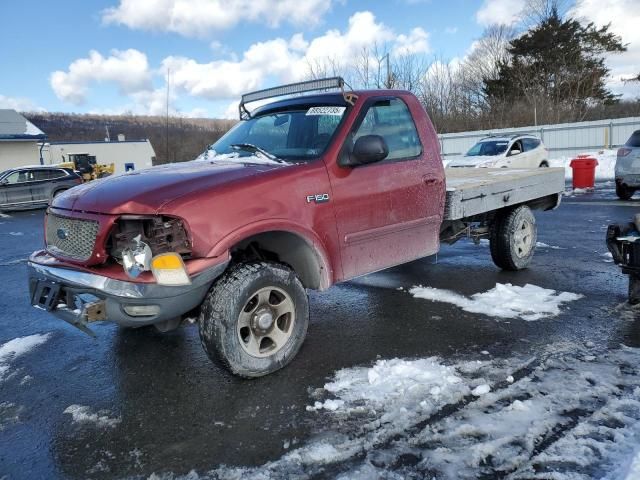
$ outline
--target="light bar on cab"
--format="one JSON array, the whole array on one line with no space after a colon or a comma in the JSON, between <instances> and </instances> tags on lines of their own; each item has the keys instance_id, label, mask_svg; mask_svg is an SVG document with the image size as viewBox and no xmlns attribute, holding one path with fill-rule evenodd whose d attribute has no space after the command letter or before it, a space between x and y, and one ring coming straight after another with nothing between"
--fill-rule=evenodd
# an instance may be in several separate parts
<instances>
[{"instance_id":1,"label":"light bar on cab","mask_svg":"<svg viewBox=\"0 0 640 480\"><path fill-rule=\"evenodd\" d=\"M338 88L343 90L344 84L344 80L340 77L330 77L332 78L321 79L295 83L261 90L244 94L241 98L239 108L240 120L250 118L250 115L245 106L248 103L270 98L319 90L325 90Z\"/></svg>"}]
</instances>

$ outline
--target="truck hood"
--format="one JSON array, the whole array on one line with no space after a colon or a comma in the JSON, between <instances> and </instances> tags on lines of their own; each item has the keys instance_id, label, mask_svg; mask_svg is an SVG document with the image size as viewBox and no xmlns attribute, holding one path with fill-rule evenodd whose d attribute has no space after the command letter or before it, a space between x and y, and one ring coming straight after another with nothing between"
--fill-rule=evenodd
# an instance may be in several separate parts
<instances>
[{"instance_id":1,"label":"truck hood","mask_svg":"<svg viewBox=\"0 0 640 480\"><path fill-rule=\"evenodd\" d=\"M143 170L112 176L99 180L92 181L71 189L54 198L51 206L55 208L106 214L158 214L163 205L182 196L198 191L210 190L220 185L277 168L283 168L285 164L268 164L242 163L240 159L232 161L194 161L158 166Z\"/></svg>"},{"instance_id":2,"label":"truck hood","mask_svg":"<svg viewBox=\"0 0 640 480\"><path fill-rule=\"evenodd\" d=\"M496 155L494 156L463 156L451 161L448 166L451 167L477 167L482 166L486 163L493 162L499 162L505 159L500 155Z\"/></svg>"}]
</instances>

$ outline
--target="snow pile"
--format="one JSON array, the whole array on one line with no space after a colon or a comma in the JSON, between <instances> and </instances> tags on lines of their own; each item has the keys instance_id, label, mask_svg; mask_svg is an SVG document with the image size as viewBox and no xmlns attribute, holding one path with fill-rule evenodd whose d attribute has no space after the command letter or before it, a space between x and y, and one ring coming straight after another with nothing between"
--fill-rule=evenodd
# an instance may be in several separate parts
<instances>
[{"instance_id":1,"label":"snow pile","mask_svg":"<svg viewBox=\"0 0 640 480\"><path fill-rule=\"evenodd\" d=\"M51 334L36 334L28 336L16 338L0 346L0 383L8 377L8 373L10 369L10 361L28 353L36 347L42 344L48 340Z\"/></svg>"},{"instance_id":2,"label":"snow pile","mask_svg":"<svg viewBox=\"0 0 640 480\"><path fill-rule=\"evenodd\" d=\"M428 287L417 286L410 289L409 293L414 297L434 301L450 303L459 307L471 313L480 313L490 316L502 318L520 318L527 321L532 321L559 315L561 304L581 299L582 295L566 292L559 293L554 290L546 289L533 285L527 284L523 287L516 286L509 284L497 284L494 288L486 292L474 294L469 298L452 291Z\"/></svg>"},{"instance_id":3,"label":"snow pile","mask_svg":"<svg viewBox=\"0 0 640 480\"><path fill-rule=\"evenodd\" d=\"M82 424L91 423L101 428L108 427L115 427L121 422L121 418L113 418L108 416L106 411L101 411L97 413L93 413L89 407L80 405L73 404L66 408L63 413L70 414L72 417L73 422Z\"/></svg>"},{"instance_id":4,"label":"snow pile","mask_svg":"<svg viewBox=\"0 0 640 480\"><path fill-rule=\"evenodd\" d=\"M615 166L617 155L617 149L606 149L593 152L586 152L581 154L589 157L594 158L598 161L598 165L596 168L596 180L611 180L615 178ZM572 179L572 170L570 166L571 160L577 157L559 157L549 160L550 166L552 167L565 168L565 179Z\"/></svg>"},{"instance_id":5,"label":"snow pile","mask_svg":"<svg viewBox=\"0 0 640 480\"><path fill-rule=\"evenodd\" d=\"M440 364L436 358L429 358L412 361L398 359L380 360L371 368L360 368L343 370L336 373L334 380L324 386L324 390L340 398L315 403L313 407L306 407L309 411L325 409L331 411L366 413L371 410L378 410L384 406L395 405L386 414L379 418L380 423L392 423L397 426L404 424L421 411L430 411L442 401L453 402L469 393L469 387L463 384L454 368ZM411 410L416 405L420 405L419 411ZM363 409L361 405L364 401L367 407Z\"/></svg>"}]
</instances>

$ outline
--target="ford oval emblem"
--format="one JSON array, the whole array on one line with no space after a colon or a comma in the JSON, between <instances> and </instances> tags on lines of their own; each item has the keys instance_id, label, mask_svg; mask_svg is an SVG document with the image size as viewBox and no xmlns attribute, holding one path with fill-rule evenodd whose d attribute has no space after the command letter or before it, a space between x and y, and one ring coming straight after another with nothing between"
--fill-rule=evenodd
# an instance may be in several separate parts
<instances>
[{"instance_id":1,"label":"ford oval emblem","mask_svg":"<svg viewBox=\"0 0 640 480\"><path fill-rule=\"evenodd\" d=\"M57 231L57 237L61 240L66 240L68 237L67 231L64 229L63 228L59 228Z\"/></svg>"}]
</instances>

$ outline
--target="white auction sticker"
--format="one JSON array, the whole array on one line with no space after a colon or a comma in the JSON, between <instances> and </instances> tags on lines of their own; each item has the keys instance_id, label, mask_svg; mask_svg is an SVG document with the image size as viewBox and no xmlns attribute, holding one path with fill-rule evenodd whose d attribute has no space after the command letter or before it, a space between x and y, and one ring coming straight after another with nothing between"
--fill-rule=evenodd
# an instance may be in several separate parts
<instances>
[{"instance_id":1,"label":"white auction sticker","mask_svg":"<svg viewBox=\"0 0 640 480\"><path fill-rule=\"evenodd\" d=\"M321 115L338 116L342 116L346 108L341 106L319 106L315 107L311 107L306 113L307 116L312 115Z\"/></svg>"}]
</instances>

